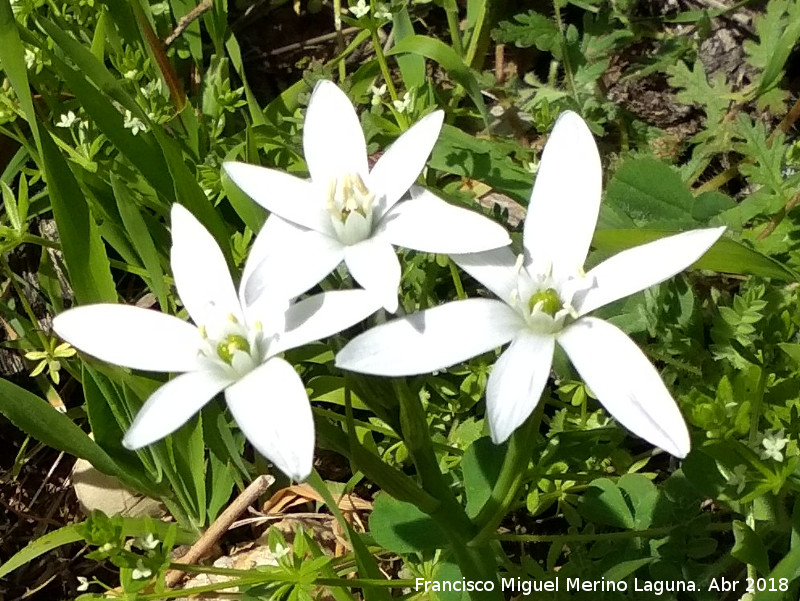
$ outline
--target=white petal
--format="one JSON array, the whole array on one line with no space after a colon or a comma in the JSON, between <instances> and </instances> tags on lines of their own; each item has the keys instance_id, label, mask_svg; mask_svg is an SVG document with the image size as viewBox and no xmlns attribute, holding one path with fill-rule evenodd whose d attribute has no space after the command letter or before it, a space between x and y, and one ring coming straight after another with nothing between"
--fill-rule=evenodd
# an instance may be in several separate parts
<instances>
[{"instance_id":1,"label":"white petal","mask_svg":"<svg viewBox=\"0 0 800 601\"><path fill-rule=\"evenodd\" d=\"M185 207L174 203L172 210L172 233L171 264L178 293L190 316L197 325L204 325L226 319L228 315L233 315L238 319L242 318L241 309L235 289L224 257L215 240L193 215Z\"/></svg>"},{"instance_id":2,"label":"white petal","mask_svg":"<svg viewBox=\"0 0 800 601\"><path fill-rule=\"evenodd\" d=\"M463 254L454 254L450 256L457 265L485 286L502 300L508 302L512 291L516 289L519 276L516 268L517 258L508 246L479 253Z\"/></svg>"},{"instance_id":3,"label":"white petal","mask_svg":"<svg viewBox=\"0 0 800 601\"><path fill-rule=\"evenodd\" d=\"M604 321L590 317L583 317L563 330L557 339L582 377L608 411L617 421L637 435L677 457L683 458L690 450L690 440L686 425L675 402L667 390L658 373L635 343L616 327Z\"/></svg>"},{"instance_id":4,"label":"white petal","mask_svg":"<svg viewBox=\"0 0 800 601\"><path fill-rule=\"evenodd\" d=\"M325 199L320 192L320 188L305 180L284 172L239 162L224 162L223 167L231 179L240 189L257 203L276 215L296 224L325 233L331 233L330 217L325 208Z\"/></svg>"},{"instance_id":5,"label":"white petal","mask_svg":"<svg viewBox=\"0 0 800 601\"><path fill-rule=\"evenodd\" d=\"M524 325L521 317L504 303L490 299L469 299L449 303L404 317L376 327L356 337L339 352L336 358L336 365L342 369L375 375L400 376L421 374L445 368L498 347L511 340Z\"/></svg>"},{"instance_id":6,"label":"white petal","mask_svg":"<svg viewBox=\"0 0 800 601\"><path fill-rule=\"evenodd\" d=\"M136 450L157 441L173 432L185 423L219 392L232 382L231 378L218 371L201 371L187 373L179 376L164 385L151 395L137 415L123 439L123 445L130 450Z\"/></svg>"},{"instance_id":7,"label":"white petal","mask_svg":"<svg viewBox=\"0 0 800 601\"><path fill-rule=\"evenodd\" d=\"M494 443L499 444L503 442L527 419L538 403L550 373L555 341L555 337L539 335L529 331L522 331L498 359L490 375L487 388L487 414L491 436Z\"/></svg>"},{"instance_id":8,"label":"white petal","mask_svg":"<svg viewBox=\"0 0 800 601\"><path fill-rule=\"evenodd\" d=\"M394 245L421 251L442 254L479 252L505 246L512 242L504 228L481 214L449 204L425 189L414 186L412 190L412 199L397 203L381 220L374 234L381 235Z\"/></svg>"},{"instance_id":9,"label":"white petal","mask_svg":"<svg viewBox=\"0 0 800 601\"><path fill-rule=\"evenodd\" d=\"M298 481L305 480L311 472L314 448L314 427L311 409L304 385L293 367L282 359L272 358L227 389L225 395L229 407L241 430L257 450L289 477Z\"/></svg>"},{"instance_id":10,"label":"white petal","mask_svg":"<svg viewBox=\"0 0 800 601\"><path fill-rule=\"evenodd\" d=\"M388 241L378 238L370 238L355 245L345 247L345 261L349 271L353 277L362 287L373 295L379 303L392 313L396 312L398 305L398 292L401 276L401 267L393 247Z\"/></svg>"},{"instance_id":11,"label":"white petal","mask_svg":"<svg viewBox=\"0 0 800 601\"><path fill-rule=\"evenodd\" d=\"M580 116L568 110L559 117L546 144L536 178L524 226L524 245L532 265L531 273L544 274L552 266L554 278L559 279L576 275L582 268L590 246L597 220L601 198L602 172L599 154L592 134Z\"/></svg>"},{"instance_id":12,"label":"white petal","mask_svg":"<svg viewBox=\"0 0 800 601\"><path fill-rule=\"evenodd\" d=\"M372 192L376 194L376 218L380 218L406 193L419 176L439 136L444 118L444 111L438 110L426 116L405 132L392 144L378 160L370 173L368 186Z\"/></svg>"},{"instance_id":13,"label":"white petal","mask_svg":"<svg viewBox=\"0 0 800 601\"><path fill-rule=\"evenodd\" d=\"M270 348L270 353L274 354L331 336L361 321L381 307L372 294L364 290L349 290L325 292L305 299L291 306L286 312L285 331Z\"/></svg>"},{"instance_id":14,"label":"white petal","mask_svg":"<svg viewBox=\"0 0 800 601\"><path fill-rule=\"evenodd\" d=\"M576 308L580 314L585 314L597 308L666 280L688 267L700 258L722 235L725 227L695 230L667 237L623 251L599 264L585 276L588 281L594 280L594 285L577 304Z\"/></svg>"},{"instance_id":15,"label":"white petal","mask_svg":"<svg viewBox=\"0 0 800 601\"><path fill-rule=\"evenodd\" d=\"M175 317L155 311L127 305L99 304L73 308L56 316L53 321L53 329L65 340L80 350L109 363L147 371L170 372L190 371L198 368L197 357L203 342L198 329L189 323Z\"/></svg>"},{"instance_id":16,"label":"white petal","mask_svg":"<svg viewBox=\"0 0 800 601\"><path fill-rule=\"evenodd\" d=\"M303 135L304 153L312 181L327 186L329 182L346 174L357 174L366 180L368 168L365 138L356 111L345 93L331 81L319 81L312 94L304 122Z\"/></svg>"},{"instance_id":17,"label":"white petal","mask_svg":"<svg viewBox=\"0 0 800 601\"><path fill-rule=\"evenodd\" d=\"M291 299L307 291L327 276L344 259L344 247L339 241L312 230L296 226L276 216L270 216L255 242L246 266L242 286L243 296L248 308L264 295L272 299Z\"/></svg>"}]
</instances>

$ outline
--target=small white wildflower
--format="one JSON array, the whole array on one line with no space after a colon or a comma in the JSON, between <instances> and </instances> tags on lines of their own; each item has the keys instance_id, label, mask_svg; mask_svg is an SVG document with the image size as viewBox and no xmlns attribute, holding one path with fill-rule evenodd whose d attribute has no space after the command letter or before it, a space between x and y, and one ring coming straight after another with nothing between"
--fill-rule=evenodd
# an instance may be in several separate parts
<instances>
[{"instance_id":1,"label":"small white wildflower","mask_svg":"<svg viewBox=\"0 0 800 601\"><path fill-rule=\"evenodd\" d=\"M762 437L761 444L765 449L759 451L761 459L766 459L770 458L776 460L774 461L782 462L784 458L783 451L787 444L789 439L784 436L784 430L782 429L776 432L769 432Z\"/></svg>"},{"instance_id":2,"label":"small white wildflower","mask_svg":"<svg viewBox=\"0 0 800 601\"><path fill-rule=\"evenodd\" d=\"M740 495L746 486L746 477L747 467L744 465L738 465L734 468L732 473L727 473L726 476L729 484L736 487L736 493Z\"/></svg>"},{"instance_id":3,"label":"small white wildflower","mask_svg":"<svg viewBox=\"0 0 800 601\"><path fill-rule=\"evenodd\" d=\"M138 541L138 546L143 549L150 550L154 549L160 544L160 540L156 538L152 533L148 533L146 536Z\"/></svg>"},{"instance_id":4,"label":"small white wildflower","mask_svg":"<svg viewBox=\"0 0 800 601\"><path fill-rule=\"evenodd\" d=\"M284 547L282 544L278 543L275 547L273 554L276 559L279 559L289 554L291 550L287 547Z\"/></svg>"},{"instance_id":5,"label":"small white wildflower","mask_svg":"<svg viewBox=\"0 0 800 601\"><path fill-rule=\"evenodd\" d=\"M36 53L31 50L26 48L24 55L24 61L26 65L27 69L32 69L35 64L36 60Z\"/></svg>"},{"instance_id":6,"label":"small white wildflower","mask_svg":"<svg viewBox=\"0 0 800 601\"><path fill-rule=\"evenodd\" d=\"M161 80L157 79L150 82L143 87L140 88L140 91L145 97L150 98L160 95L162 92Z\"/></svg>"},{"instance_id":7,"label":"small white wildflower","mask_svg":"<svg viewBox=\"0 0 800 601\"><path fill-rule=\"evenodd\" d=\"M382 84L381 86L377 87L373 85L369 88L372 94L371 102L372 106L377 106L381 104L382 98L385 94L387 90L386 84Z\"/></svg>"},{"instance_id":8,"label":"small white wildflower","mask_svg":"<svg viewBox=\"0 0 800 601\"><path fill-rule=\"evenodd\" d=\"M393 101L394 108L400 113L406 113L409 109L411 105L412 101L410 94L407 91L403 96L402 100L397 100Z\"/></svg>"},{"instance_id":9,"label":"small white wildflower","mask_svg":"<svg viewBox=\"0 0 800 601\"><path fill-rule=\"evenodd\" d=\"M349 11L355 18L359 19L367 15L370 11L370 7L368 3L364 0L358 0L357 4L349 7Z\"/></svg>"},{"instance_id":10,"label":"small white wildflower","mask_svg":"<svg viewBox=\"0 0 800 601\"><path fill-rule=\"evenodd\" d=\"M146 131L146 126L138 117L134 117L130 111L126 109L124 117L124 127L131 130L133 135L136 135L140 132Z\"/></svg>"},{"instance_id":11,"label":"small white wildflower","mask_svg":"<svg viewBox=\"0 0 800 601\"><path fill-rule=\"evenodd\" d=\"M69 111L65 114L61 115L56 127L66 128L70 128L75 123L80 121L76 116L73 111Z\"/></svg>"},{"instance_id":12,"label":"small white wildflower","mask_svg":"<svg viewBox=\"0 0 800 601\"><path fill-rule=\"evenodd\" d=\"M87 578L82 576L78 576L77 579L79 583L78 587L75 589L79 592L83 592L87 591L90 583L89 582Z\"/></svg>"},{"instance_id":13,"label":"small white wildflower","mask_svg":"<svg viewBox=\"0 0 800 601\"><path fill-rule=\"evenodd\" d=\"M123 74L124 79L133 80L137 79L138 75L138 71L134 70L136 69L132 69L127 71Z\"/></svg>"},{"instance_id":14,"label":"small white wildflower","mask_svg":"<svg viewBox=\"0 0 800 601\"><path fill-rule=\"evenodd\" d=\"M144 565L141 559L137 563L137 567L133 569L132 576L132 580L142 580L148 578L152 575L152 570Z\"/></svg>"},{"instance_id":15,"label":"small white wildflower","mask_svg":"<svg viewBox=\"0 0 800 601\"><path fill-rule=\"evenodd\" d=\"M388 20L392 19L392 14L388 5L383 3L379 3L374 12L375 18L380 19L384 19Z\"/></svg>"}]
</instances>

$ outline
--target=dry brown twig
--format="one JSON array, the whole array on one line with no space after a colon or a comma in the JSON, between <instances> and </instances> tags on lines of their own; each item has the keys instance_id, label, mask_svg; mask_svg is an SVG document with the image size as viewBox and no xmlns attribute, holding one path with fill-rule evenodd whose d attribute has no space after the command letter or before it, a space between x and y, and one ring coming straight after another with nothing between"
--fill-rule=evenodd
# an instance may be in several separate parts
<instances>
[{"instance_id":1,"label":"dry brown twig","mask_svg":"<svg viewBox=\"0 0 800 601\"><path fill-rule=\"evenodd\" d=\"M274 476L262 475L257 478L227 507L183 556L178 559L173 563L188 564L196 563L210 551L218 540L225 534L240 515L263 494L275 481ZM168 571L165 578L166 587L172 588L180 581L184 574L182 570L176 569Z\"/></svg>"}]
</instances>

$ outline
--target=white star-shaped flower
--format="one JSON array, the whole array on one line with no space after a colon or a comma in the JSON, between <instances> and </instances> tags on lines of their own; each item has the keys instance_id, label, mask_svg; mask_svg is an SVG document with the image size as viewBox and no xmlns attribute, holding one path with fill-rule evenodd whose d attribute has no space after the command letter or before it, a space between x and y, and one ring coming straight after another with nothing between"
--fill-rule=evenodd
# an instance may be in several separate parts
<instances>
[{"instance_id":1,"label":"white star-shaped flower","mask_svg":"<svg viewBox=\"0 0 800 601\"><path fill-rule=\"evenodd\" d=\"M224 167L231 179L248 195L272 213L254 244L251 260L255 268L245 290L245 300L257 297L268 283L280 282L286 297L294 297L313 287L344 260L355 281L373 294L388 311L396 311L401 269L393 245L426 252L449 254L482 251L510 244L508 234L502 227L477 213L450 205L426 190L417 187L411 188L411 199L399 202L420 174L439 134L443 120L442 110L431 113L403 134L369 170L365 139L355 110L346 95L331 81L321 81L313 92L305 119L303 145L311 180L305 180L283 172L236 162L225 163Z\"/></svg>"},{"instance_id":2,"label":"white star-shaped flower","mask_svg":"<svg viewBox=\"0 0 800 601\"><path fill-rule=\"evenodd\" d=\"M549 376L555 344L559 344L600 401L619 422L638 435L680 458L690 449L689 434L677 406L652 365L634 343L616 326L586 314L599 307L670 278L696 261L722 235L724 228L693 230L618 253L584 275L582 267L588 252L599 211L603 175L597 148L588 127L576 113L567 112L560 116L545 148L526 217L523 244L526 253L518 258L507 248L453 257L456 262L502 300L470 299L453 302L381 325L355 338L337 355L336 364L344 369L387 376L420 374L447 367L511 341L493 368L487 387L487 417L493 441L500 444L533 412Z\"/></svg>"},{"instance_id":3,"label":"white star-shaped flower","mask_svg":"<svg viewBox=\"0 0 800 601\"><path fill-rule=\"evenodd\" d=\"M122 441L131 451L146 446L175 431L221 391L237 423L254 447L285 473L296 480L304 480L311 472L314 446L314 425L305 387L291 364L278 356L283 351L332 335L364 319L380 306L363 290L334 291L316 295L288 307L288 302L264 296L247 306L237 294L224 258L212 236L185 207L174 205L172 211L172 236L171 263L178 293L195 325L166 314L129 305L100 304L77 307L56 316L52 325L58 334L80 350L110 363L147 371L184 372L157 390L145 403Z\"/></svg>"}]
</instances>

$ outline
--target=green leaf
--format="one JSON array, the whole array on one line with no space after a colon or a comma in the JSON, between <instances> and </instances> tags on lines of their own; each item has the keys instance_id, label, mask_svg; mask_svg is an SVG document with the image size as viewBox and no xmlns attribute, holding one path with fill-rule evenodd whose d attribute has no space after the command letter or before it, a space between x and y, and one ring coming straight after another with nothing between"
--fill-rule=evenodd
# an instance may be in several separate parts
<instances>
[{"instance_id":1,"label":"green leaf","mask_svg":"<svg viewBox=\"0 0 800 601\"><path fill-rule=\"evenodd\" d=\"M84 540L84 529L86 522L72 524L50 532L34 540L0 566L0 578L4 577L15 570L52 550L61 546ZM160 540L165 541L171 529L175 529L175 525L146 518L139 518L120 516L114 516L113 520L121 524L121 534L126 537L142 537L152 533ZM196 533L188 531L177 529L176 543L185 545L193 543L197 537Z\"/></svg>"},{"instance_id":2,"label":"green leaf","mask_svg":"<svg viewBox=\"0 0 800 601\"><path fill-rule=\"evenodd\" d=\"M777 584L782 579L786 579L790 584L800 576L800 546L795 546L783 557L777 565L767 577L768 581L773 579ZM752 601L787 601L786 593L779 590L772 590L768 589L757 593Z\"/></svg>"},{"instance_id":3,"label":"green leaf","mask_svg":"<svg viewBox=\"0 0 800 601\"><path fill-rule=\"evenodd\" d=\"M609 581L618 581L626 579L640 568L654 562L657 558L651 557L637 559L618 562L603 574L603 578Z\"/></svg>"},{"instance_id":4,"label":"green leaf","mask_svg":"<svg viewBox=\"0 0 800 601\"><path fill-rule=\"evenodd\" d=\"M711 127L721 123L727 111L734 96L731 86L727 81L724 73L717 71L709 82L703 63L698 59L694 63L691 71L681 59L667 68L668 80L669 85L680 90L674 95L678 101L689 106L702 106L707 116L706 127Z\"/></svg>"},{"instance_id":5,"label":"green leaf","mask_svg":"<svg viewBox=\"0 0 800 601\"><path fill-rule=\"evenodd\" d=\"M495 40L502 43L512 43L519 47L524 48L535 46L538 50L556 55L560 52L561 42L561 34L555 21L532 10L525 14L519 14L515 16L513 21L502 21L492 33Z\"/></svg>"},{"instance_id":6,"label":"green leaf","mask_svg":"<svg viewBox=\"0 0 800 601\"><path fill-rule=\"evenodd\" d=\"M527 204L533 184L533 175L510 158L507 152L498 152L496 145L491 141L474 137L455 127L448 125L444 125L429 162L430 167L442 172L472 178L498 189L522 203Z\"/></svg>"},{"instance_id":7,"label":"green leaf","mask_svg":"<svg viewBox=\"0 0 800 601\"><path fill-rule=\"evenodd\" d=\"M396 59L401 72L403 81L407 89L418 88L422 87L425 83L425 62L422 56L414 54L409 54L405 56L398 56ZM403 4L398 7L400 9L393 12L393 32L396 42L401 42L405 39L414 36L414 31L413 24L409 15L407 5Z\"/></svg>"},{"instance_id":8,"label":"green leaf","mask_svg":"<svg viewBox=\"0 0 800 601\"><path fill-rule=\"evenodd\" d=\"M731 551L731 555L745 564L750 564L756 567L759 573L763 575L767 574L769 570L769 561L766 547L759 537L748 525L736 519L733 523L733 531L735 543Z\"/></svg>"},{"instance_id":9,"label":"green leaf","mask_svg":"<svg viewBox=\"0 0 800 601\"><path fill-rule=\"evenodd\" d=\"M800 363L800 344L794 343L778 343L778 346L793 360L798 363Z\"/></svg>"},{"instance_id":10,"label":"green leaf","mask_svg":"<svg viewBox=\"0 0 800 601\"><path fill-rule=\"evenodd\" d=\"M634 528L635 523L631 508L628 505L620 489L610 480L605 477L592 481L586 493L581 497L578 507L580 513L588 520L601 524L629 529Z\"/></svg>"},{"instance_id":11,"label":"green leaf","mask_svg":"<svg viewBox=\"0 0 800 601\"><path fill-rule=\"evenodd\" d=\"M20 106L31 129L38 146L39 143L39 131L24 60L24 48L19 36L18 25L13 13L10 0L0 0L0 63L3 71L7 77L19 100Z\"/></svg>"},{"instance_id":12,"label":"green leaf","mask_svg":"<svg viewBox=\"0 0 800 601\"><path fill-rule=\"evenodd\" d=\"M784 281L800 281L800 275L782 264L732 239L723 237L702 257L690 268L697 269L706 269L719 272L740 274L774 278ZM668 232L643 229L629 230L607 229L596 231L593 240L594 247L604 252L614 253L680 232Z\"/></svg>"},{"instance_id":13,"label":"green leaf","mask_svg":"<svg viewBox=\"0 0 800 601\"><path fill-rule=\"evenodd\" d=\"M650 527L654 511L659 498L659 492L655 485L647 478L643 474L625 474L617 481L617 486L626 494L633 511L634 521L634 528L638 530L644 530Z\"/></svg>"},{"instance_id":14,"label":"green leaf","mask_svg":"<svg viewBox=\"0 0 800 601\"><path fill-rule=\"evenodd\" d=\"M488 125L488 112L484 103L481 88L472 71L454 49L438 39L420 35L412 35L398 42L387 54L391 55L408 53L423 56L438 63L448 74L453 80L464 88L479 111L484 120Z\"/></svg>"},{"instance_id":15,"label":"green leaf","mask_svg":"<svg viewBox=\"0 0 800 601\"><path fill-rule=\"evenodd\" d=\"M442 548L448 544L448 539L435 520L411 504L397 500L384 492L377 494L369 521L370 531L376 543L388 550L398 553L411 553Z\"/></svg>"},{"instance_id":16,"label":"green leaf","mask_svg":"<svg viewBox=\"0 0 800 601\"><path fill-rule=\"evenodd\" d=\"M148 227L127 187L119 177L112 173L110 180L121 218L129 239L147 271L149 275L149 284L156 296L160 306L164 311L169 307L168 300L168 291L164 281L164 273L161 267L160 257L149 231Z\"/></svg>"},{"instance_id":17,"label":"green leaf","mask_svg":"<svg viewBox=\"0 0 800 601\"><path fill-rule=\"evenodd\" d=\"M692 214L695 200L687 187L676 172L666 164L652 158L641 158L626 161L615 173L607 185L605 203L629 216L638 224L668 223L674 226L686 225L690 226L696 224Z\"/></svg>"},{"instance_id":18,"label":"green leaf","mask_svg":"<svg viewBox=\"0 0 800 601\"><path fill-rule=\"evenodd\" d=\"M0 379L0 412L17 427L44 444L88 461L100 472L115 477L128 487L147 496L158 498L164 496L167 491L146 481L123 469L94 441L65 415L57 411L42 399L4 379Z\"/></svg>"},{"instance_id":19,"label":"green leaf","mask_svg":"<svg viewBox=\"0 0 800 601\"><path fill-rule=\"evenodd\" d=\"M85 304L103 302L116 302L117 298L116 288L110 272L110 265L105 247L99 235L98 228L90 212L82 190L70 168L58 150L47 131L42 131L41 140L42 160L47 188L59 234L65 263L70 277L70 281L79 304Z\"/></svg>"},{"instance_id":20,"label":"green leaf","mask_svg":"<svg viewBox=\"0 0 800 601\"><path fill-rule=\"evenodd\" d=\"M490 438L484 437L474 442L466 451L462 459L461 466L464 479L464 487L467 500L466 511L470 518L475 517L491 496L504 462L504 453L500 450L504 447L499 447L493 443Z\"/></svg>"},{"instance_id":21,"label":"green leaf","mask_svg":"<svg viewBox=\"0 0 800 601\"><path fill-rule=\"evenodd\" d=\"M308 481L320 495L337 520L341 528L346 532L354 553L358 570L362 577L379 580L384 580L384 576L379 567L376 560L363 541L360 534L353 529L350 524L344 517L326 484L314 469ZM390 592L387 588L364 586L363 591L365 601L391 601ZM321 557L317 559L329 561L327 557Z\"/></svg>"}]
</instances>

